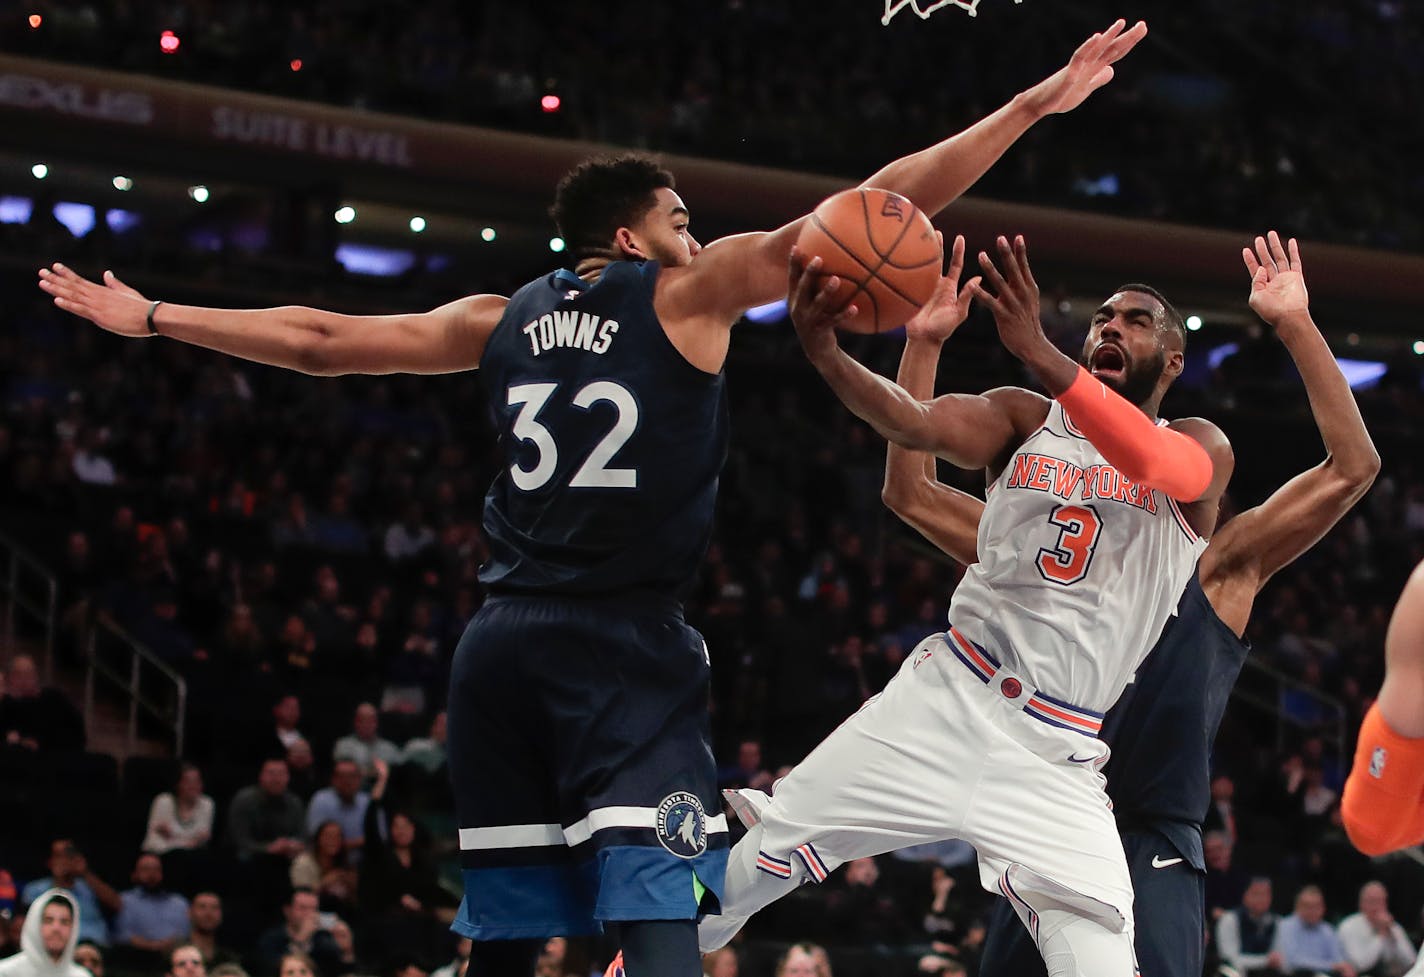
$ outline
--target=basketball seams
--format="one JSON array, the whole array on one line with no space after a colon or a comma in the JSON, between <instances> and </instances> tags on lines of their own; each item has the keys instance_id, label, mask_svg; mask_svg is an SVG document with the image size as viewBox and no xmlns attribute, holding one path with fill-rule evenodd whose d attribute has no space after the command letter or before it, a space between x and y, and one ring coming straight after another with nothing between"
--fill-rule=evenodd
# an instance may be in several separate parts
<instances>
[{"instance_id":1,"label":"basketball seams","mask_svg":"<svg viewBox=\"0 0 1424 977\"><path fill-rule=\"evenodd\" d=\"M878 274L878 270L887 264L883 259L874 267L868 264L833 233L817 215L813 213L811 217L815 227L820 231L845 254L864 269L872 277L883 284L887 289L916 309L920 308L920 304L901 290L892 282ZM861 287L864 287L865 282L860 282Z\"/></svg>"},{"instance_id":2,"label":"basketball seams","mask_svg":"<svg viewBox=\"0 0 1424 977\"><path fill-rule=\"evenodd\" d=\"M889 262L891 257L910 229L913 221L907 221L903 222L900 232L889 246L888 250L883 252L877 247L872 227L870 208L866 189L858 188L861 203L867 243L872 251L881 259L880 267ZM907 201L913 210L914 203Z\"/></svg>"}]
</instances>

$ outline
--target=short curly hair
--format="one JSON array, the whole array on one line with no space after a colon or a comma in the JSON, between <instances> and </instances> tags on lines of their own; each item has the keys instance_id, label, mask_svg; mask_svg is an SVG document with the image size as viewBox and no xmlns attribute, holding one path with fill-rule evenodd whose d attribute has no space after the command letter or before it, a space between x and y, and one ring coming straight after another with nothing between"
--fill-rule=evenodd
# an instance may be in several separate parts
<instances>
[{"instance_id":1,"label":"short curly hair","mask_svg":"<svg viewBox=\"0 0 1424 977\"><path fill-rule=\"evenodd\" d=\"M560 180L549 212L564 239L573 263L608 251L618 228L631 225L655 205L655 190L662 188L675 189L674 175L652 158L639 154L620 154L589 158L580 163Z\"/></svg>"}]
</instances>

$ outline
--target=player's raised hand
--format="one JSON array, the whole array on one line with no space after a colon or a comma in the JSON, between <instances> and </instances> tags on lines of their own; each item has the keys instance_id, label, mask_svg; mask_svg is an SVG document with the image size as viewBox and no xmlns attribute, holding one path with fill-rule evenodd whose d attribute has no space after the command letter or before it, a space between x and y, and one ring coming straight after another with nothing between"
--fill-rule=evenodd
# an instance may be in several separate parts
<instances>
[{"instance_id":1,"label":"player's raised hand","mask_svg":"<svg viewBox=\"0 0 1424 977\"><path fill-rule=\"evenodd\" d=\"M1018 358L1023 359L1041 342L1045 342L1039 314L1039 290L1028 264L1025 239L1019 234L1011 244L1004 235L997 238L997 250L1002 272L986 252L980 251L978 258L984 273L984 282L970 282L969 289L991 310L1003 345ZM992 295L985 287L985 283L995 289Z\"/></svg>"},{"instance_id":2,"label":"player's raised hand","mask_svg":"<svg viewBox=\"0 0 1424 977\"><path fill-rule=\"evenodd\" d=\"M1095 91L1110 82L1114 75L1113 65L1131 51L1148 34L1145 22L1139 21L1129 29L1125 20L1119 19L1106 30L1092 35L1074 53L1067 65L1024 93L1028 106L1040 116L1071 111Z\"/></svg>"},{"instance_id":3,"label":"player's raised hand","mask_svg":"<svg viewBox=\"0 0 1424 977\"><path fill-rule=\"evenodd\" d=\"M823 263L819 257L808 258L797 248L793 246L789 259L789 281L788 302L789 312L799 339L808 357L813 362L839 348L835 333L836 327L853 318L857 310L853 304L837 310L836 291L840 282L837 276L822 277L819 273Z\"/></svg>"},{"instance_id":4,"label":"player's raised hand","mask_svg":"<svg viewBox=\"0 0 1424 977\"><path fill-rule=\"evenodd\" d=\"M1277 327L1288 316L1307 313L1309 302L1298 245L1293 237L1284 246L1277 232L1271 230L1266 237L1256 236L1254 253L1251 248L1243 248L1243 260L1251 278L1250 307L1267 323Z\"/></svg>"},{"instance_id":5,"label":"player's raised hand","mask_svg":"<svg viewBox=\"0 0 1424 977\"><path fill-rule=\"evenodd\" d=\"M948 271L941 279L929 301L906 325L907 336L911 339L942 343L966 320L972 299L972 289L982 280L978 275L960 288L959 280L963 270L965 245L964 236L956 236L952 248Z\"/></svg>"},{"instance_id":6,"label":"player's raised hand","mask_svg":"<svg viewBox=\"0 0 1424 977\"><path fill-rule=\"evenodd\" d=\"M151 303L139 292L123 283L110 271L104 272L104 284L92 282L61 263L55 263L51 268L39 270L39 287L53 297L56 307L87 319L104 329L127 337L147 337L151 335L146 323L147 312Z\"/></svg>"}]
</instances>

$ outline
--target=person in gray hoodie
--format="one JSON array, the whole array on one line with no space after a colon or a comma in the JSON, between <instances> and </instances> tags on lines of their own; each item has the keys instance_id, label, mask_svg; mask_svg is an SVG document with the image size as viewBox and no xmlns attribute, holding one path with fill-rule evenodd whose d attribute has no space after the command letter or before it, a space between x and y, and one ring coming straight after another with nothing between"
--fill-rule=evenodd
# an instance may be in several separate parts
<instances>
[{"instance_id":1,"label":"person in gray hoodie","mask_svg":"<svg viewBox=\"0 0 1424 977\"><path fill-rule=\"evenodd\" d=\"M73 962L79 931L78 907L73 897L67 890L51 888L32 901L23 926L21 938L21 952L0 962L0 977L90 977L88 971Z\"/></svg>"}]
</instances>

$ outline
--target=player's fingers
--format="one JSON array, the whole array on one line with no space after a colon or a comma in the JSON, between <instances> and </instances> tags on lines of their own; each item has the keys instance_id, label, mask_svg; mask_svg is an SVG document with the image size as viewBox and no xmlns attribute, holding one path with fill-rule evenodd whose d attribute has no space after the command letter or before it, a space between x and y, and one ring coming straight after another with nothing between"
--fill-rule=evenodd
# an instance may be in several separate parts
<instances>
[{"instance_id":1,"label":"player's fingers","mask_svg":"<svg viewBox=\"0 0 1424 977\"><path fill-rule=\"evenodd\" d=\"M996 297L984 288L982 279L976 276L968 285L972 295L976 298L997 317L1003 310L1003 305Z\"/></svg>"},{"instance_id":2,"label":"player's fingers","mask_svg":"<svg viewBox=\"0 0 1424 977\"><path fill-rule=\"evenodd\" d=\"M965 241L962 235L956 235L951 248L949 267L945 278L957 283L963 270L965 247Z\"/></svg>"},{"instance_id":3,"label":"player's fingers","mask_svg":"<svg viewBox=\"0 0 1424 977\"><path fill-rule=\"evenodd\" d=\"M1022 293L1026 287L1017 253L1007 237L999 236L996 242L999 258L999 263L1003 269L1003 276L1008 285L1009 290L1016 295Z\"/></svg>"},{"instance_id":4,"label":"player's fingers","mask_svg":"<svg viewBox=\"0 0 1424 977\"><path fill-rule=\"evenodd\" d=\"M810 287L814 277L807 273L807 263L803 255L798 250L793 249L788 262L789 281L788 286L788 299L794 305L804 304L810 298Z\"/></svg>"},{"instance_id":5,"label":"player's fingers","mask_svg":"<svg viewBox=\"0 0 1424 977\"><path fill-rule=\"evenodd\" d=\"M967 282L959 292L958 299L961 310L966 313L973 298L982 281L981 276L975 276Z\"/></svg>"},{"instance_id":6,"label":"player's fingers","mask_svg":"<svg viewBox=\"0 0 1424 977\"><path fill-rule=\"evenodd\" d=\"M1025 285L1036 295L1038 291L1038 287L1031 270L1030 264L1028 259L1026 241L1023 235L1017 235L1014 244L1014 254Z\"/></svg>"},{"instance_id":7,"label":"player's fingers","mask_svg":"<svg viewBox=\"0 0 1424 977\"><path fill-rule=\"evenodd\" d=\"M1279 271L1290 270L1289 260L1284 247L1278 234L1274 229L1268 232L1268 244L1272 257L1276 264Z\"/></svg>"},{"instance_id":8,"label":"player's fingers","mask_svg":"<svg viewBox=\"0 0 1424 977\"><path fill-rule=\"evenodd\" d=\"M1252 281L1253 289L1257 286L1265 286L1269 280L1270 276L1268 268L1263 265L1258 265L1252 276Z\"/></svg>"},{"instance_id":9,"label":"player's fingers","mask_svg":"<svg viewBox=\"0 0 1424 977\"><path fill-rule=\"evenodd\" d=\"M979 263L983 272L983 279L988 282L996 294L1003 294L1006 290L1006 284L1003 277L990 258L987 252L981 251L978 256Z\"/></svg>"},{"instance_id":10,"label":"player's fingers","mask_svg":"<svg viewBox=\"0 0 1424 977\"><path fill-rule=\"evenodd\" d=\"M1288 249L1290 266L1291 270L1298 272L1303 272L1303 267L1299 250L1298 241L1294 238L1290 238L1288 242Z\"/></svg>"},{"instance_id":11,"label":"player's fingers","mask_svg":"<svg viewBox=\"0 0 1424 977\"><path fill-rule=\"evenodd\" d=\"M1261 263L1267 267L1273 277L1277 270L1274 260L1270 255L1268 246L1263 236L1257 236L1255 239L1255 246L1257 255Z\"/></svg>"},{"instance_id":12,"label":"player's fingers","mask_svg":"<svg viewBox=\"0 0 1424 977\"><path fill-rule=\"evenodd\" d=\"M1258 270L1262 267L1252 250L1248 247L1243 247L1242 251L1242 255L1244 263L1248 272L1254 279Z\"/></svg>"},{"instance_id":13,"label":"player's fingers","mask_svg":"<svg viewBox=\"0 0 1424 977\"><path fill-rule=\"evenodd\" d=\"M1138 21L1133 27L1118 36L1109 44L1104 56L1109 62L1115 62L1125 56L1145 38L1148 32L1147 26L1144 21Z\"/></svg>"}]
</instances>

